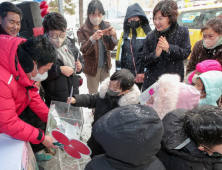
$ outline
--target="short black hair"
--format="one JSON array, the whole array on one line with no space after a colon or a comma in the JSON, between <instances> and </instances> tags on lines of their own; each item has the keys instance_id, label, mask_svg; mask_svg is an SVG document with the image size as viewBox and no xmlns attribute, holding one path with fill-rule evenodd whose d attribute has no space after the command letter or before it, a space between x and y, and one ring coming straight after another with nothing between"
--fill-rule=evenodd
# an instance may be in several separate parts
<instances>
[{"instance_id":1,"label":"short black hair","mask_svg":"<svg viewBox=\"0 0 222 170\"><path fill-rule=\"evenodd\" d=\"M117 70L110 78L111 81L115 81L115 80L119 81L120 87L122 90L123 91L130 90L133 85L134 85L135 78L134 76L129 70L125 69L120 69L122 70Z\"/></svg>"},{"instance_id":2,"label":"short black hair","mask_svg":"<svg viewBox=\"0 0 222 170\"><path fill-rule=\"evenodd\" d=\"M26 42L25 42L20 45L20 47L24 50L31 56L32 60L36 62L38 69L43 66L47 65L49 63L53 63L57 59L57 55L56 50L54 46L45 36L41 35L38 36L29 38Z\"/></svg>"},{"instance_id":3,"label":"short black hair","mask_svg":"<svg viewBox=\"0 0 222 170\"><path fill-rule=\"evenodd\" d=\"M2 2L0 5L0 15L3 20L7 15L8 12L12 12L16 13L20 16L20 20L22 20L22 13L21 9L17 7L17 6L10 2Z\"/></svg>"},{"instance_id":4,"label":"short black hair","mask_svg":"<svg viewBox=\"0 0 222 170\"><path fill-rule=\"evenodd\" d=\"M101 2L102 1L97 0L93 0L88 4L87 15L90 15L91 13L94 14L96 10L96 9L101 13L104 15L105 13L103 6Z\"/></svg>"},{"instance_id":5,"label":"short black hair","mask_svg":"<svg viewBox=\"0 0 222 170\"><path fill-rule=\"evenodd\" d=\"M177 18L179 13L178 12L178 8L177 3L173 0L163 0L159 2L155 7L153 11L153 18L154 18L157 12L160 11L161 11L162 16L169 17L170 22L169 24L175 23L177 22Z\"/></svg>"},{"instance_id":6,"label":"short black hair","mask_svg":"<svg viewBox=\"0 0 222 170\"><path fill-rule=\"evenodd\" d=\"M189 137L196 143L205 145L210 148L214 147L214 146L222 144L222 109L218 107L209 105L200 105L202 106L198 106L191 110L185 113L184 122L184 128Z\"/></svg>"},{"instance_id":7,"label":"short black hair","mask_svg":"<svg viewBox=\"0 0 222 170\"><path fill-rule=\"evenodd\" d=\"M60 14L56 12L52 12L45 15L45 16L42 24L44 29L44 33L46 33L53 30L59 30L63 32L65 32L67 27L67 22L65 18Z\"/></svg>"}]
</instances>

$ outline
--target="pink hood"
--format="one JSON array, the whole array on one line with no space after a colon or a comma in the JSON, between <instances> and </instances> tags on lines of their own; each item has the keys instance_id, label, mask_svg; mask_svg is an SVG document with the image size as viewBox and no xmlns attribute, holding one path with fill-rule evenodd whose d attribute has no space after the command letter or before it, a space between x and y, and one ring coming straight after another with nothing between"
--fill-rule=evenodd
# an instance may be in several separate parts
<instances>
[{"instance_id":1,"label":"pink hood","mask_svg":"<svg viewBox=\"0 0 222 170\"><path fill-rule=\"evenodd\" d=\"M189 76L188 81L189 79L189 84L193 83L192 82L192 79L195 74L196 71L201 72L199 73L203 73L209 71L222 71L221 64L216 60L206 60L202 61L203 62L197 64L196 66L196 70Z\"/></svg>"},{"instance_id":2,"label":"pink hood","mask_svg":"<svg viewBox=\"0 0 222 170\"><path fill-rule=\"evenodd\" d=\"M169 112L176 109L191 109L198 105L199 103L200 98L200 94L193 86L185 84L180 82L180 78L178 75L172 74L163 74L159 79L157 83L158 83L158 89L155 94L154 96L154 100L153 107L157 112L159 115L161 119Z\"/></svg>"}]
</instances>

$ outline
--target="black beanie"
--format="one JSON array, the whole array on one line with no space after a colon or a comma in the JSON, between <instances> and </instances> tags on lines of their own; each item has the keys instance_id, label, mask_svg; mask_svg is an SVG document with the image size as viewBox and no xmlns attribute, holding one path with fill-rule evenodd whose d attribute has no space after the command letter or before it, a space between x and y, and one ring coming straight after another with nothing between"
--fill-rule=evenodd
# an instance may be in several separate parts
<instances>
[{"instance_id":1,"label":"black beanie","mask_svg":"<svg viewBox=\"0 0 222 170\"><path fill-rule=\"evenodd\" d=\"M33 71L34 67L34 65L33 61L31 57L24 49L19 46L18 45L17 53L19 62L21 66L25 72L25 73L29 73Z\"/></svg>"}]
</instances>

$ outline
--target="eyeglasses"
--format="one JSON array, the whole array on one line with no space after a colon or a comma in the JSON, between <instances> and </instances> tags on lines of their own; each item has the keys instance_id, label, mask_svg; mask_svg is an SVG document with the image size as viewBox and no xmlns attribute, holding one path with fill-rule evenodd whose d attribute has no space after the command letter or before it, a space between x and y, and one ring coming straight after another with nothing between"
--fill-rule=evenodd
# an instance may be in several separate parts
<instances>
[{"instance_id":1,"label":"eyeglasses","mask_svg":"<svg viewBox=\"0 0 222 170\"><path fill-rule=\"evenodd\" d=\"M211 154L208 153L209 156L214 157L222 157L222 154L218 152L213 151L210 149L202 145L201 146L203 147L207 150L213 153Z\"/></svg>"},{"instance_id":2,"label":"eyeglasses","mask_svg":"<svg viewBox=\"0 0 222 170\"><path fill-rule=\"evenodd\" d=\"M49 36L53 39L57 39L58 37L63 38L66 36L66 32L65 34L60 34L59 36L56 34L51 35L48 33Z\"/></svg>"}]
</instances>

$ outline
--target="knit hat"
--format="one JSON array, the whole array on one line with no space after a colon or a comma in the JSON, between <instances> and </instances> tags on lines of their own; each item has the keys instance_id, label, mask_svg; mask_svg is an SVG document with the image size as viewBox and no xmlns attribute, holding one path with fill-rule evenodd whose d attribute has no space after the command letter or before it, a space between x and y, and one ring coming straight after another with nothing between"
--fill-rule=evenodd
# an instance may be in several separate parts
<instances>
[{"instance_id":1,"label":"knit hat","mask_svg":"<svg viewBox=\"0 0 222 170\"><path fill-rule=\"evenodd\" d=\"M34 64L32 59L29 53L27 53L24 49L19 46L18 45L17 53L19 62L25 73L29 73L33 71L32 70L34 69Z\"/></svg>"},{"instance_id":2,"label":"knit hat","mask_svg":"<svg viewBox=\"0 0 222 170\"><path fill-rule=\"evenodd\" d=\"M196 66L196 70L189 76L188 81L189 79L189 84L192 84L193 80L192 82L192 78L194 81L195 79L193 79L193 78L196 72L197 71L201 73L203 73L209 71L222 71L222 68L220 63L216 60L206 60L202 61L203 62L197 64ZM195 81L194 82L195 84Z\"/></svg>"}]
</instances>

